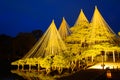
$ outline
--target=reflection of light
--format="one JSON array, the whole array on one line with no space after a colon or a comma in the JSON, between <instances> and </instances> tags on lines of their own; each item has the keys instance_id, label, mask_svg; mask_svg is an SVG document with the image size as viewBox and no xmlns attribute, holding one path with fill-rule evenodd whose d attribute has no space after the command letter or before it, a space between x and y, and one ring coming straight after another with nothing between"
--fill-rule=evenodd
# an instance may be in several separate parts
<instances>
[{"instance_id":1,"label":"reflection of light","mask_svg":"<svg viewBox=\"0 0 120 80\"><path fill-rule=\"evenodd\" d=\"M23 72L25 71L15 70L11 70L11 73L14 73L22 77L26 80L34 80L32 79L37 80L54 80L54 77L45 75L43 72L30 71L32 72L27 71Z\"/></svg>"},{"instance_id":2,"label":"reflection of light","mask_svg":"<svg viewBox=\"0 0 120 80\"><path fill-rule=\"evenodd\" d=\"M114 63L110 62L112 63L107 62L103 63L105 64L104 69L109 68L109 69L113 69L120 68L120 63ZM102 63L99 63L95 65L88 68L89 69L103 69L102 65L101 67Z\"/></svg>"}]
</instances>

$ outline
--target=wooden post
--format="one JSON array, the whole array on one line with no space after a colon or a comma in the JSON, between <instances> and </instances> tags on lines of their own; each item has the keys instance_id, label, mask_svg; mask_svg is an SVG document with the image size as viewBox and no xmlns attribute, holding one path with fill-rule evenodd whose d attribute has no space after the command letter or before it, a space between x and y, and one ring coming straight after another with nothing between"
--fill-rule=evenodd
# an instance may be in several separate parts
<instances>
[{"instance_id":1,"label":"wooden post","mask_svg":"<svg viewBox=\"0 0 120 80\"><path fill-rule=\"evenodd\" d=\"M92 55L92 63L94 58Z\"/></svg>"},{"instance_id":2,"label":"wooden post","mask_svg":"<svg viewBox=\"0 0 120 80\"><path fill-rule=\"evenodd\" d=\"M101 65L104 70L105 63L104 65L104 59L105 51L101 51L102 57L102 65Z\"/></svg>"},{"instance_id":3,"label":"wooden post","mask_svg":"<svg viewBox=\"0 0 120 80\"><path fill-rule=\"evenodd\" d=\"M119 60L119 55L120 53L118 51L118 58Z\"/></svg>"},{"instance_id":4,"label":"wooden post","mask_svg":"<svg viewBox=\"0 0 120 80\"><path fill-rule=\"evenodd\" d=\"M115 51L113 51L113 62L115 62Z\"/></svg>"},{"instance_id":5,"label":"wooden post","mask_svg":"<svg viewBox=\"0 0 120 80\"><path fill-rule=\"evenodd\" d=\"M40 64L38 64L38 72L40 69Z\"/></svg>"},{"instance_id":6,"label":"wooden post","mask_svg":"<svg viewBox=\"0 0 120 80\"><path fill-rule=\"evenodd\" d=\"M24 69L24 64L22 64L22 72Z\"/></svg>"},{"instance_id":7,"label":"wooden post","mask_svg":"<svg viewBox=\"0 0 120 80\"><path fill-rule=\"evenodd\" d=\"M18 71L19 69L19 63L18 65Z\"/></svg>"},{"instance_id":8,"label":"wooden post","mask_svg":"<svg viewBox=\"0 0 120 80\"><path fill-rule=\"evenodd\" d=\"M105 50L105 63L107 60L107 55Z\"/></svg>"},{"instance_id":9,"label":"wooden post","mask_svg":"<svg viewBox=\"0 0 120 80\"><path fill-rule=\"evenodd\" d=\"M29 71L31 71L31 64L29 64Z\"/></svg>"}]
</instances>

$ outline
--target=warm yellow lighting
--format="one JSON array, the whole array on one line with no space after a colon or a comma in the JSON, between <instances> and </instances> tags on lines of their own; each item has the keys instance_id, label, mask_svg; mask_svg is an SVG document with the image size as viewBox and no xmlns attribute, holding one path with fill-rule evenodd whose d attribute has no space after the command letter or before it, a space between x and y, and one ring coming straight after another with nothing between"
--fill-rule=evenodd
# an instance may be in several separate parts
<instances>
[{"instance_id":1,"label":"warm yellow lighting","mask_svg":"<svg viewBox=\"0 0 120 80\"><path fill-rule=\"evenodd\" d=\"M75 26L79 26L84 23L87 22L85 23L89 23L89 22L86 17L82 9L81 9L80 13L74 25Z\"/></svg>"},{"instance_id":2,"label":"warm yellow lighting","mask_svg":"<svg viewBox=\"0 0 120 80\"><path fill-rule=\"evenodd\" d=\"M110 70L107 70L106 75L107 78L112 78L112 74Z\"/></svg>"},{"instance_id":3,"label":"warm yellow lighting","mask_svg":"<svg viewBox=\"0 0 120 80\"><path fill-rule=\"evenodd\" d=\"M35 57L36 58L41 57L45 57L49 55L55 55L62 54L64 50L65 51L66 51L66 47L62 39L61 40L61 36L60 36L58 31L54 22L54 20L53 20L49 27L44 34L41 39L38 40L38 41L33 47L23 58L23 59L28 58L34 58Z\"/></svg>"},{"instance_id":4,"label":"warm yellow lighting","mask_svg":"<svg viewBox=\"0 0 120 80\"><path fill-rule=\"evenodd\" d=\"M105 55L103 56L103 63L99 63L89 68L90 69L105 69L109 67L111 69L116 68L120 68L120 64L114 63L104 63L104 59L105 57L105 62L109 56L109 52L112 52L113 54L113 62L117 61L116 60L116 53L114 52L118 52L118 58L119 56L120 50L118 36L114 33L110 27L104 19L97 8L96 6L94 12L92 19L90 23L89 22L86 17L82 10L81 11L74 25L74 26L69 29L69 26L64 18L63 19L59 29L59 33L54 22L54 19L46 31L43 35L28 53L21 59L11 63L13 65L21 65L23 66L27 64L28 66L29 64L29 70L31 70L32 66L36 66L36 64L39 71L40 69L40 67L45 68L48 74L51 69L57 69L59 73L60 72L64 69L62 68L68 68L68 69L72 66L79 68L78 64L83 60L84 62L81 63L88 62L90 61L89 58L91 59L91 62L93 62L101 55L101 51L105 51ZM100 66L102 65L105 64L105 66L104 67ZM100 60L97 61L101 61L102 59Z\"/></svg>"},{"instance_id":5,"label":"warm yellow lighting","mask_svg":"<svg viewBox=\"0 0 120 80\"><path fill-rule=\"evenodd\" d=\"M118 32L119 37L120 36L120 32Z\"/></svg>"},{"instance_id":6,"label":"warm yellow lighting","mask_svg":"<svg viewBox=\"0 0 120 80\"><path fill-rule=\"evenodd\" d=\"M111 69L116 69L120 68L120 63L113 63L106 62L105 61L104 66L105 64L104 69L108 68ZM89 69L103 69L102 64L103 63L97 63L97 64L88 68Z\"/></svg>"},{"instance_id":7,"label":"warm yellow lighting","mask_svg":"<svg viewBox=\"0 0 120 80\"><path fill-rule=\"evenodd\" d=\"M63 19L60 26L58 31L59 31L60 34L62 39L64 40L65 38L71 34L71 32L69 28L69 26L66 21L64 17L63 18Z\"/></svg>"}]
</instances>

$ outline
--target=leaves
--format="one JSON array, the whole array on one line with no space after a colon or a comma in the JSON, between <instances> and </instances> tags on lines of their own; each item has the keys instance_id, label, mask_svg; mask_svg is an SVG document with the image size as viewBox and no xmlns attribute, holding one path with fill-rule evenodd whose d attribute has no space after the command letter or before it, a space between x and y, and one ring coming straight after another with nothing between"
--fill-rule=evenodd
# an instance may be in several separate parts
<instances>
[{"instance_id":1,"label":"leaves","mask_svg":"<svg viewBox=\"0 0 120 80\"><path fill-rule=\"evenodd\" d=\"M52 60L51 56L48 56L46 57L42 60L40 64L42 68L48 68L46 69L51 68L53 62L53 58Z\"/></svg>"}]
</instances>

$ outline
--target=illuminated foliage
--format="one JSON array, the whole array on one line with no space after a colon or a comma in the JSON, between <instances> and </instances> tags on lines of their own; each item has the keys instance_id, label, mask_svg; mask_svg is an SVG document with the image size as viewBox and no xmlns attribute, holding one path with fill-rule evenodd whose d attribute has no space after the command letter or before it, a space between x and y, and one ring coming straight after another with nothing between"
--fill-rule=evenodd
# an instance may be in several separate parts
<instances>
[{"instance_id":1,"label":"illuminated foliage","mask_svg":"<svg viewBox=\"0 0 120 80\"><path fill-rule=\"evenodd\" d=\"M23 58L23 59L26 58L31 58L36 57L34 58L42 57L43 58L49 55L58 55L58 54L63 52L66 51L66 47L60 36L58 30L57 32L56 26L53 20L51 24L49 27L42 37L42 38L38 40L38 41L33 47Z\"/></svg>"},{"instance_id":2,"label":"illuminated foliage","mask_svg":"<svg viewBox=\"0 0 120 80\"><path fill-rule=\"evenodd\" d=\"M53 58L52 60L51 56L48 56L46 57L42 60L40 65L41 65L42 68L46 68L47 69L51 68L53 62Z\"/></svg>"},{"instance_id":3,"label":"illuminated foliage","mask_svg":"<svg viewBox=\"0 0 120 80\"><path fill-rule=\"evenodd\" d=\"M69 28L69 26L66 21L64 17L63 18L63 19L60 26L58 31L59 31L60 34L62 39L64 40L65 38L71 34L71 32Z\"/></svg>"},{"instance_id":4,"label":"illuminated foliage","mask_svg":"<svg viewBox=\"0 0 120 80\"><path fill-rule=\"evenodd\" d=\"M59 31L59 33L53 20L51 24L49 27L42 37L42 38L38 40L38 41L33 47L22 59L12 63L13 64L25 64L25 62L28 64L40 64L41 67L46 69L47 74L48 73L52 71L50 70L58 70L59 73L61 73L64 68L70 69L68 68L71 68L73 72L75 68L76 69L80 68L81 65L83 69L84 65L86 65L86 61L85 61L88 57L92 57L92 61L97 56L101 55L101 51L112 51L112 52L116 51L120 52L120 43L118 39L118 37L112 30L106 22L98 10L96 6L95 9L92 19L90 24L82 10L81 11L79 16L73 27L70 28L70 31L68 25L64 18L60 26ZM84 62L83 60L84 58ZM114 60L115 62L115 59Z\"/></svg>"},{"instance_id":5,"label":"illuminated foliage","mask_svg":"<svg viewBox=\"0 0 120 80\"><path fill-rule=\"evenodd\" d=\"M81 9L80 13L74 25L74 26L78 26L84 23L88 23L89 22L84 14L83 10Z\"/></svg>"},{"instance_id":6,"label":"illuminated foliage","mask_svg":"<svg viewBox=\"0 0 120 80\"><path fill-rule=\"evenodd\" d=\"M95 9L91 22L91 27L92 25L90 36L89 42L91 43L95 43L96 45L96 42L109 42L115 44L117 39L117 36L112 30L102 16L96 6Z\"/></svg>"},{"instance_id":7,"label":"illuminated foliage","mask_svg":"<svg viewBox=\"0 0 120 80\"><path fill-rule=\"evenodd\" d=\"M81 57L84 58L92 56L94 57L98 55L100 55L102 50L107 51L117 51L115 50L119 51L119 47L118 45L120 42L118 42L118 37L112 30L103 18L99 11L98 10L96 6L95 9L91 22L92 23L89 23L82 10L81 11L79 16L74 26L72 27L71 28L72 34L65 39L66 44L68 48L73 55L73 53L76 54L81 54Z\"/></svg>"},{"instance_id":8,"label":"illuminated foliage","mask_svg":"<svg viewBox=\"0 0 120 80\"><path fill-rule=\"evenodd\" d=\"M87 19L84 14L82 10L81 9L80 15L78 17L77 21L76 21L74 26L70 28L72 29L70 29L72 32L72 34L65 39L66 44L71 54L81 54L81 53L83 49L83 47L88 46L84 44L87 44L85 42L88 40L89 36L89 35L91 28Z\"/></svg>"},{"instance_id":9,"label":"illuminated foliage","mask_svg":"<svg viewBox=\"0 0 120 80\"><path fill-rule=\"evenodd\" d=\"M56 55L55 57L54 55L53 61L53 65L51 66L58 67L65 68L69 67L69 63L68 65L69 62L64 56L60 55Z\"/></svg>"},{"instance_id":10,"label":"illuminated foliage","mask_svg":"<svg viewBox=\"0 0 120 80\"><path fill-rule=\"evenodd\" d=\"M119 37L120 36L120 32L118 32Z\"/></svg>"}]
</instances>

